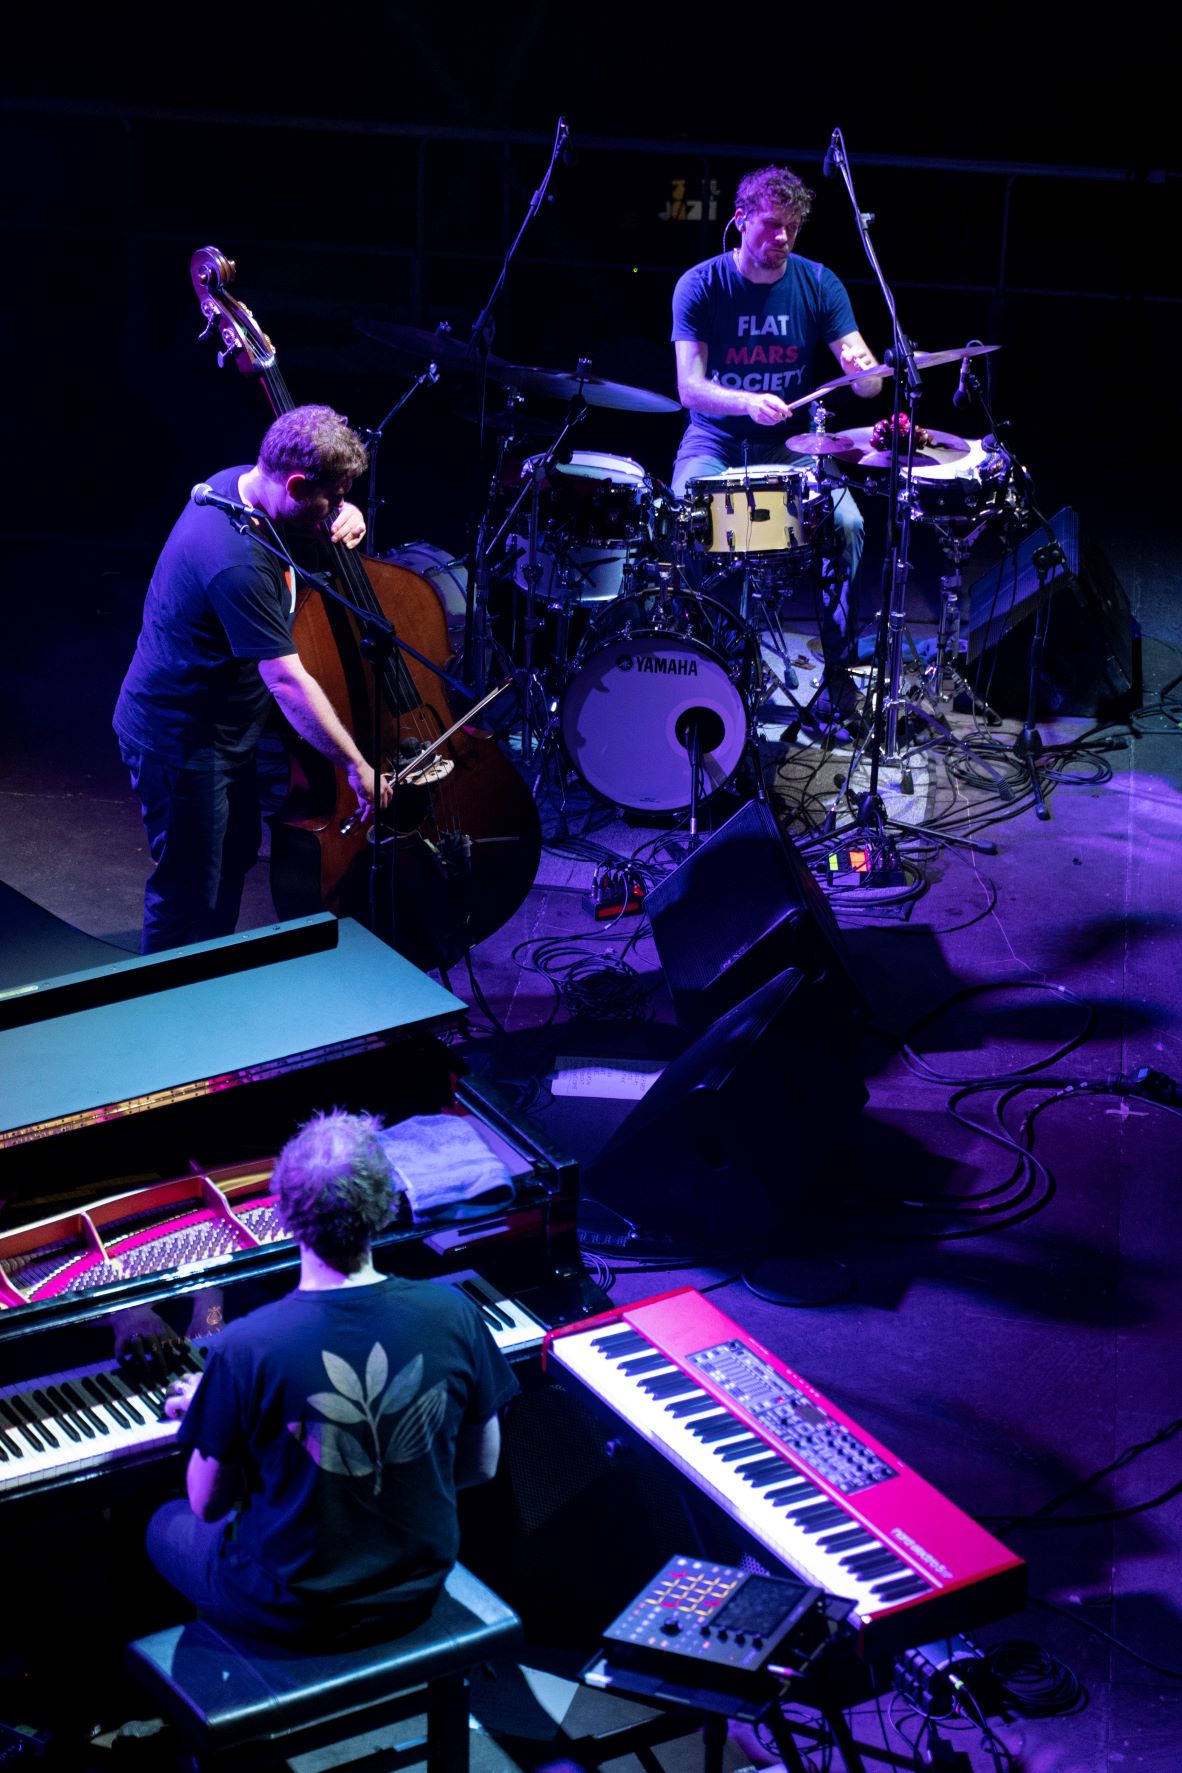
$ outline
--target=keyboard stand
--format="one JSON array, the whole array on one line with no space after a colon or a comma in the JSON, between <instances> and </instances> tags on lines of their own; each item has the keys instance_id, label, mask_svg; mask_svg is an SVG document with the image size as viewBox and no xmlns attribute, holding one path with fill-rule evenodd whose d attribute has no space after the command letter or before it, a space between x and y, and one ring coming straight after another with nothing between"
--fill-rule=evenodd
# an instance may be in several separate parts
<instances>
[{"instance_id":1,"label":"keyboard stand","mask_svg":"<svg viewBox=\"0 0 1182 1773\"><path fill-rule=\"evenodd\" d=\"M768 1729L788 1773L809 1773L793 1733L800 1728L817 1744L830 1735L838 1747L846 1773L867 1773L863 1753L886 1760L896 1768L901 1764L892 1753L883 1754L855 1741L838 1700L824 1691L818 1679L792 1681L782 1694L771 1701L747 1700L733 1693L721 1693L702 1686L681 1686L654 1673L619 1667L598 1656L582 1670L580 1679L595 1690L630 1696L656 1708L694 1713L703 1730L705 1750L704 1773L722 1773L727 1718ZM785 1702L807 1706L819 1713L819 1725L790 1724L780 1709ZM613 1755L620 1752L618 1744L613 1745Z\"/></svg>"}]
</instances>

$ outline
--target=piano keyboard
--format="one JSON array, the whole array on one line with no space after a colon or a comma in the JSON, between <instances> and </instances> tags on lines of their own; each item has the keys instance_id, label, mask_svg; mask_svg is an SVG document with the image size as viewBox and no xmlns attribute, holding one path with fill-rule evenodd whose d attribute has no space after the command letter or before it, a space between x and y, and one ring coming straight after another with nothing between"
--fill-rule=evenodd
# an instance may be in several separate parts
<instances>
[{"instance_id":1,"label":"piano keyboard","mask_svg":"<svg viewBox=\"0 0 1182 1773\"><path fill-rule=\"evenodd\" d=\"M554 1331L546 1339L546 1355L579 1380L686 1475L764 1548L806 1581L854 1602L853 1624L865 1630L906 1611L916 1613L920 1640L929 1629L930 1603L980 1584L979 1603L1000 1588L1021 1595L1021 1561L692 1288L625 1309L616 1322L603 1318Z\"/></svg>"},{"instance_id":2,"label":"piano keyboard","mask_svg":"<svg viewBox=\"0 0 1182 1773\"><path fill-rule=\"evenodd\" d=\"M168 1378L157 1385L137 1380L133 1370L106 1363L83 1367L0 1390L0 1495L70 1478L91 1470L148 1456L171 1443L179 1424L161 1416ZM204 1347L181 1345L179 1373L202 1371Z\"/></svg>"},{"instance_id":3,"label":"piano keyboard","mask_svg":"<svg viewBox=\"0 0 1182 1773\"><path fill-rule=\"evenodd\" d=\"M169 1450L179 1423L161 1417L167 1378L159 1386L137 1381L132 1370L107 1361L0 1389L0 1497ZM440 1277L440 1281L456 1288L475 1305L500 1351L508 1356L541 1346L545 1327L519 1303L505 1297L474 1270ZM201 1371L210 1338L183 1345L179 1373Z\"/></svg>"}]
</instances>

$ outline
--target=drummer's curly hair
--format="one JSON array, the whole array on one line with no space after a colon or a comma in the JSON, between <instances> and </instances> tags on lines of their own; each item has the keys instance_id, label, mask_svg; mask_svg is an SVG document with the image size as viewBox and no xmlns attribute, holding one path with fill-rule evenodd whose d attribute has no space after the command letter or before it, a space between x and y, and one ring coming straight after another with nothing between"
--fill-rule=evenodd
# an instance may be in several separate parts
<instances>
[{"instance_id":1,"label":"drummer's curly hair","mask_svg":"<svg viewBox=\"0 0 1182 1773\"><path fill-rule=\"evenodd\" d=\"M373 1116L335 1110L315 1115L286 1145L278 1156L272 1178L281 1221L290 1234L340 1273L353 1273L363 1264L374 1236L389 1223L402 1201L381 1139L382 1123Z\"/></svg>"},{"instance_id":2,"label":"drummer's curly hair","mask_svg":"<svg viewBox=\"0 0 1182 1773\"><path fill-rule=\"evenodd\" d=\"M293 473L303 473L312 485L350 484L366 469L368 458L364 445L345 419L328 406L308 405L293 408L276 419L263 437L259 458L261 465L273 478L284 478Z\"/></svg>"},{"instance_id":3,"label":"drummer's curly hair","mask_svg":"<svg viewBox=\"0 0 1182 1773\"><path fill-rule=\"evenodd\" d=\"M805 185L799 177L786 168L770 165L749 172L740 181L736 191L735 210L748 214L755 214L767 209L790 207L800 228L810 212L815 193Z\"/></svg>"}]
</instances>

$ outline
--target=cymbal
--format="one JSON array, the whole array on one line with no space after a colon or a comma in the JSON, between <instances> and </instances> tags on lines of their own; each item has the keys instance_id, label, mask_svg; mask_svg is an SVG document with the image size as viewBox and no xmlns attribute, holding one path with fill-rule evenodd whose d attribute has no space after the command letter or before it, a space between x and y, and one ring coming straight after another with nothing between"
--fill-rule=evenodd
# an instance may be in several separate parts
<instances>
[{"instance_id":1,"label":"cymbal","mask_svg":"<svg viewBox=\"0 0 1182 1773\"><path fill-rule=\"evenodd\" d=\"M820 385L807 394L788 403L789 410L795 410L828 393L872 378L888 378L894 374L894 367L884 364L835 378ZM915 361L919 370L957 362L964 358L991 353L999 349L998 345L970 344L955 349L932 352L915 352Z\"/></svg>"},{"instance_id":2,"label":"cymbal","mask_svg":"<svg viewBox=\"0 0 1182 1773\"><path fill-rule=\"evenodd\" d=\"M971 446L968 441L954 434L924 427L928 440L918 447L912 463L912 467L929 467L953 462L969 454ZM857 465L867 467L890 466L890 450L880 450L874 443L872 426L850 428L846 435L853 450L860 452ZM900 461L906 466L907 441L905 437L900 439Z\"/></svg>"},{"instance_id":3,"label":"cymbal","mask_svg":"<svg viewBox=\"0 0 1182 1773\"><path fill-rule=\"evenodd\" d=\"M676 412L680 410L678 402L655 391L609 380L590 374L584 377L569 372L534 366L499 364L496 371L489 371L498 381L542 398L570 400L580 396L588 405L640 413Z\"/></svg>"},{"instance_id":4,"label":"cymbal","mask_svg":"<svg viewBox=\"0 0 1182 1773\"><path fill-rule=\"evenodd\" d=\"M833 454L848 454L857 447L849 434L832 434L808 432L790 436L784 440L785 447L797 453L814 456Z\"/></svg>"},{"instance_id":5,"label":"cymbal","mask_svg":"<svg viewBox=\"0 0 1182 1773\"><path fill-rule=\"evenodd\" d=\"M423 361L435 361L441 370L453 373L478 373L481 365L481 356L475 344L460 339L443 330L430 331L406 325L378 320L360 319L355 321L357 328L367 336L404 356ZM489 376L501 380L498 372L511 367L505 360L490 354L487 359Z\"/></svg>"}]
</instances>

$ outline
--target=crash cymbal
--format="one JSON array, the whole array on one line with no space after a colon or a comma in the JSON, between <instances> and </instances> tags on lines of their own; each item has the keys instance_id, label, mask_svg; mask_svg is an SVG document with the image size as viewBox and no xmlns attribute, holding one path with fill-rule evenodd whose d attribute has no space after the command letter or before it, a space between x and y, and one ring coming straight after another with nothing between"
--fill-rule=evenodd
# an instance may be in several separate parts
<instances>
[{"instance_id":1,"label":"crash cymbal","mask_svg":"<svg viewBox=\"0 0 1182 1773\"><path fill-rule=\"evenodd\" d=\"M588 405L640 413L675 412L680 410L678 402L654 391L608 380L594 375L584 376L538 366L498 365L494 379L537 397L568 400L581 396Z\"/></svg>"},{"instance_id":2,"label":"crash cymbal","mask_svg":"<svg viewBox=\"0 0 1182 1773\"><path fill-rule=\"evenodd\" d=\"M442 372L478 374L481 362L480 354L473 343L457 338L445 330L430 331L405 325L378 320L355 320L356 327L367 336L408 358L424 362L435 361ZM501 380L500 372L511 367L505 360L490 354L488 358L488 375L494 379Z\"/></svg>"},{"instance_id":3,"label":"crash cymbal","mask_svg":"<svg viewBox=\"0 0 1182 1773\"><path fill-rule=\"evenodd\" d=\"M814 456L833 454L847 454L856 448L850 435L808 432L790 436L784 440L785 447L797 453Z\"/></svg>"},{"instance_id":4,"label":"crash cymbal","mask_svg":"<svg viewBox=\"0 0 1182 1773\"><path fill-rule=\"evenodd\" d=\"M971 446L968 441L954 434L923 427L927 440L918 447L913 462L914 467L934 466L953 462L969 454ZM852 449L860 452L858 465L869 467L890 465L890 450L882 451L875 442L873 435L874 427L850 427L846 434ZM906 437L900 439L900 459L906 465Z\"/></svg>"},{"instance_id":5,"label":"crash cymbal","mask_svg":"<svg viewBox=\"0 0 1182 1773\"><path fill-rule=\"evenodd\" d=\"M890 378L894 373L893 367L884 364L835 378L818 386L808 393L788 403L789 410L795 410L830 392L872 378ZM965 357L987 354L1000 349L998 345L972 344L957 348L936 352L915 352L916 367L920 370L958 362Z\"/></svg>"}]
</instances>

